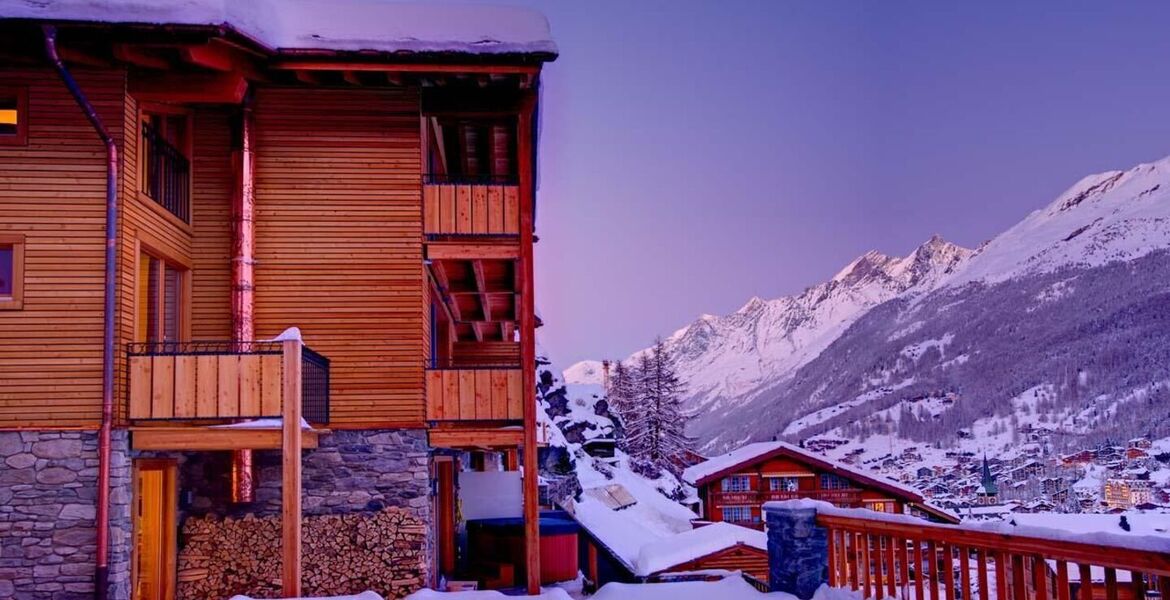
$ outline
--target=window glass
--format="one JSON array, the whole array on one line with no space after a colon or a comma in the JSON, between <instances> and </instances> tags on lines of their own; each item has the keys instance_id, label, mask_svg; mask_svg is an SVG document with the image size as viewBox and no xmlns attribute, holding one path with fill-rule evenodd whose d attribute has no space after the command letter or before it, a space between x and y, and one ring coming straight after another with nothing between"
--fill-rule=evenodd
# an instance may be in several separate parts
<instances>
[{"instance_id":1,"label":"window glass","mask_svg":"<svg viewBox=\"0 0 1170 600\"><path fill-rule=\"evenodd\" d=\"M746 476L732 476L722 479L722 491L727 492L741 492L750 491L750 479Z\"/></svg>"},{"instance_id":2,"label":"window glass","mask_svg":"<svg viewBox=\"0 0 1170 600\"><path fill-rule=\"evenodd\" d=\"M14 263L15 259L14 246L10 245L0 245L0 296L12 297L14 291Z\"/></svg>"},{"instance_id":3,"label":"window glass","mask_svg":"<svg viewBox=\"0 0 1170 600\"><path fill-rule=\"evenodd\" d=\"M799 490L799 478L795 477L773 477L769 479L769 490L771 491L794 492Z\"/></svg>"},{"instance_id":4,"label":"window glass","mask_svg":"<svg viewBox=\"0 0 1170 600\"><path fill-rule=\"evenodd\" d=\"M8 91L0 90L0 136L16 136L19 131L19 125L24 116L20 114L20 104L18 96L14 91Z\"/></svg>"},{"instance_id":5,"label":"window glass","mask_svg":"<svg viewBox=\"0 0 1170 600\"><path fill-rule=\"evenodd\" d=\"M821 489L828 490L852 489L851 483L847 480L836 475L830 474L822 474L820 479Z\"/></svg>"},{"instance_id":6,"label":"window glass","mask_svg":"<svg viewBox=\"0 0 1170 600\"><path fill-rule=\"evenodd\" d=\"M138 342L180 341L182 298L182 290L184 271L148 254L142 253L139 259L138 275L139 279L138 317Z\"/></svg>"},{"instance_id":7,"label":"window glass","mask_svg":"<svg viewBox=\"0 0 1170 600\"><path fill-rule=\"evenodd\" d=\"M751 522L756 519L753 517L751 507L747 506L726 506L721 508L722 512L723 521L728 522Z\"/></svg>"}]
</instances>

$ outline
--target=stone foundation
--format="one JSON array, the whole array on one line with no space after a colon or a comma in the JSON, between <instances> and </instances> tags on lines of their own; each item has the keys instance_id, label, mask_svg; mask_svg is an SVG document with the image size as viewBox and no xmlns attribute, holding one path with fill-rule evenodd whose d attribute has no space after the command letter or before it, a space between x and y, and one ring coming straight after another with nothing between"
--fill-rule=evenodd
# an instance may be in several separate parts
<instances>
[{"instance_id":1,"label":"stone foundation","mask_svg":"<svg viewBox=\"0 0 1170 600\"><path fill-rule=\"evenodd\" d=\"M304 517L302 541L303 596L331 596L373 590L388 598L402 598L423 586L428 568L427 546L428 526L410 511L399 508L388 508L381 511ZM279 516L233 518L189 517L182 527L181 537L186 542L179 558L177 600L203 600L209 598L227 598L239 593L257 597L279 597L281 589L281 525Z\"/></svg>"},{"instance_id":2,"label":"stone foundation","mask_svg":"<svg viewBox=\"0 0 1170 600\"><path fill-rule=\"evenodd\" d=\"M0 432L0 539L0 598L39 599L80 599L93 597L96 550L95 522L98 468L97 433L93 431L21 432ZM131 473L127 452L127 431L114 431L112 437L109 578L109 599L118 600L129 598Z\"/></svg>"}]
</instances>

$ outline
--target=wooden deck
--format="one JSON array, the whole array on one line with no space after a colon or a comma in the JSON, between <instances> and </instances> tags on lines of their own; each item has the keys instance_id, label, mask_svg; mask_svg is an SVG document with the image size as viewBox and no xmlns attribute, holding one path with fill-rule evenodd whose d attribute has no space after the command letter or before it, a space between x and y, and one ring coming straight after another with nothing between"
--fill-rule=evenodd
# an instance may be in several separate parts
<instances>
[{"instance_id":1,"label":"wooden deck","mask_svg":"<svg viewBox=\"0 0 1170 600\"><path fill-rule=\"evenodd\" d=\"M428 235L486 235L515 236L519 234L519 190L517 185L501 184L425 183L423 189L424 233Z\"/></svg>"},{"instance_id":2,"label":"wooden deck","mask_svg":"<svg viewBox=\"0 0 1170 600\"><path fill-rule=\"evenodd\" d=\"M507 421L523 419L522 373L520 368L475 368L432 369L427 371L427 419L433 421Z\"/></svg>"}]
</instances>

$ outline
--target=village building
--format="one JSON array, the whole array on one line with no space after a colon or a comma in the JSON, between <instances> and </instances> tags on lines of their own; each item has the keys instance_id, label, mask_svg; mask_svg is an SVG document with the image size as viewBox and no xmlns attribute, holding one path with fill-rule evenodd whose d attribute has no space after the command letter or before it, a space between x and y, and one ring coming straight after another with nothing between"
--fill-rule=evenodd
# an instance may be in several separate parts
<instances>
[{"instance_id":1,"label":"village building","mask_svg":"<svg viewBox=\"0 0 1170 600\"><path fill-rule=\"evenodd\" d=\"M136 599L316 596L375 590L391 598L453 578L535 591L575 542L575 524L538 514L533 255L541 68L558 54L543 16L528 10L498 7L293 0L113 2L8 2L0 12L0 272L13 274L0 285L0 444L4 573L8 591L22 598L86 597Z\"/></svg>"},{"instance_id":2,"label":"village building","mask_svg":"<svg viewBox=\"0 0 1170 600\"><path fill-rule=\"evenodd\" d=\"M1154 498L1154 487L1148 479L1110 478L1104 483L1103 498L1105 505L1112 509L1129 509L1142 504L1151 503Z\"/></svg>"},{"instance_id":3,"label":"village building","mask_svg":"<svg viewBox=\"0 0 1170 600\"><path fill-rule=\"evenodd\" d=\"M855 467L831 460L785 442L762 442L749 444L726 454L711 458L684 471L682 478L697 488L701 503L700 520L711 522L725 522L762 529L761 507L765 502L804 498L820 500L844 507L865 507L879 512L922 515L934 520L957 523L957 517L927 503L921 493L913 488Z\"/></svg>"},{"instance_id":4,"label":"village building","mask_svg":"<svg viewBox=\"0 0 1170 600\"><path fill-rule=\"evenodd\" d=\"M977 494L977 500L980 505L993 505L998 504L999 492L995 477L993 475L987 458L984 456L982 467L982 473Z\"/></svg>"}]
</instances>

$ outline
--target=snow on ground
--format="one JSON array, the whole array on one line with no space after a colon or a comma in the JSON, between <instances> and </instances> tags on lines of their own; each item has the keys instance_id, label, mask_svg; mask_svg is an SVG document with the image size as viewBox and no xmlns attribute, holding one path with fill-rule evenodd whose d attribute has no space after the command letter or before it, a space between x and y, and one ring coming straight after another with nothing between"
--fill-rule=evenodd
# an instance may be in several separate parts
<instances>
[{"instance_id":1,"label":"snow on ground","mask_svg":"<svg viewBox=\"0 0 1170 600\"><path fill-rule=\"evenodd\" d=\"M600 361L592 360L585 360L574 364L567 368L562 373L562 378L565 384L570 385L575 385L579 384L588 385L602 386L604 381L604 369L603 365Z\"/></svg>"},{"instance_id":2,"label":"snow on ground","mask_svg":"<svg viewBox=\"0 0 1170 600\"><path fill-rule=\"evenodd\" d=\"M940 353L945 355L945 348L954 340L954 333L948 333L940 338L924 340L919 342L908 345L900 351L900 355L916 362L923 354L927 350L931 348L936 348Z\"/></svg>"},{"instance_id":3,"label":"snow on ground","mask_svg":"<svg viewBox=\"0 0 1170 600\"><path fill-rule=\"evenodd\" d=\"M595 600L742 600L761 598L780 600L795 600L794 596L780 592L770 593L759 592L739 576L733 576L711 582L703 581L637 584L610 583L604 586L591 598Z\"/></svg>"},{"instance_id":4,"label":"snow on ground","mask_svg":"<svg viewBox=\"0 0 1170 600\"><path fill-rule=\"evenodd\" d=\"M517 597L515 596L508 596L497 591L491 590L464 591L458 592L439 592L428 589L424 589L408 596L403 600L496 600ZM523 596L521 597L543 600L572 600L571 596L564 590L559 588L549 588L542 590L541 594L534 596Z\"/></svg>"},{"instance_id":5,"label":"snow on ground","mask_svg":"<svg viewBox=\"0 0 1170 600\"><path fill-rule=\"evenodd\" d=\"M528 53L557 53L557 47L551 39L547 20L539 12L517 7L463 4L454 5L364 0L153 0L54 0L50 2L9 2L0 7L0 18L18 18L132 23L228 26L269 49L325 49L343 51L418 52L454 52L475 54Z\"/></svg>"},{"instance_id":6,"label":"snow on ground","mask_svg":"<svg viewBox=\"0 0 1170 600\"><path fill-rule=\"evenodd\" d=\"M767 538L764 532L728 523L719 522L681 533L652 542L643 545L635 563L636 575L649 575L739 544L744 544L765 551L767 550Z\"/></svg>"}]
</instances>

